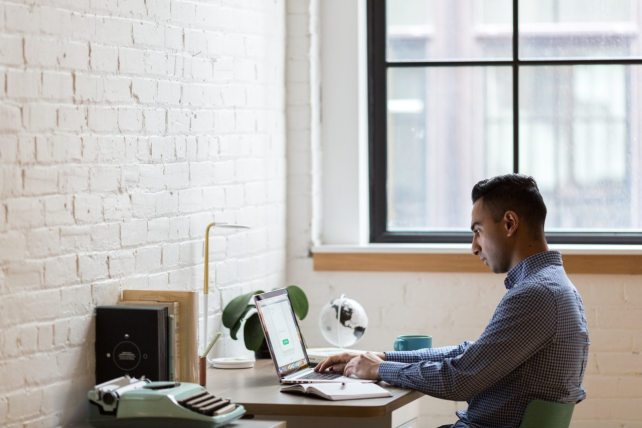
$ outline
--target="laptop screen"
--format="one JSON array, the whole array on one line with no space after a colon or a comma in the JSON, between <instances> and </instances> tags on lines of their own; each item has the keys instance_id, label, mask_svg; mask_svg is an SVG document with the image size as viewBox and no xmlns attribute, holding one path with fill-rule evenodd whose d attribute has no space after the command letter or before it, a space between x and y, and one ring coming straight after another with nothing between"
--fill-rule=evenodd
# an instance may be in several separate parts
<instances>
[{"instance_id":1,"label":"laptop screen","mask_svg":"<svg viewBox=\"0 0 642 428\"><path fill-rule=\"evenodd\" d=\"M271 354L280 376L284 376L308 365L308 361L300 331L286 289L281 289L255 296L255 302Z\"/></svg>"}]
</instances>

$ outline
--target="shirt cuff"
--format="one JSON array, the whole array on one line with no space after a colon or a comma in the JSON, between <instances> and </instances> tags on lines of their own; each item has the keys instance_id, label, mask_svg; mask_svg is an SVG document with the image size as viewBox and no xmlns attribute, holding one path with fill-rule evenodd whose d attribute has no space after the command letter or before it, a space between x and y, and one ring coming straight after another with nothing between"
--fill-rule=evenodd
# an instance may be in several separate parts
<instances>
[{"instance_id":1,"label":"shirt cuff","mask_svg":"<svg viewBox=\"0 0 642 428\"><path fill-rule=\"evenodd\" d=\"M408 364L406 363L389 361L385 361L380 364L378 373L380 380L382 380L392 384L398 384L401 370Z\"/></svg>"}]
</instances>

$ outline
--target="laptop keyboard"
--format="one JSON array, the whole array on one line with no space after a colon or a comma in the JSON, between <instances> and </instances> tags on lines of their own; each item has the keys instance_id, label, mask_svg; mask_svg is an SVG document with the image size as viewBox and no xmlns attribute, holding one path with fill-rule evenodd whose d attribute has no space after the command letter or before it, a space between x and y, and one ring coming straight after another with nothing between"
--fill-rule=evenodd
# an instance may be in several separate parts
<instances>
[{"instance_id":1,"label":"laptop keyboard","mask_svg":"<svg viewBox=\"0 0 642 428\"><path fill-rule=\"evenodd\" d=\"M296 380L300 380L304 379L308 380L310 379L315 380L330 380L338 378L344 375L337 373L332 373L324 372L322 373L313 371L303 376L296 378Z\"/></svg>"}]
</instances>

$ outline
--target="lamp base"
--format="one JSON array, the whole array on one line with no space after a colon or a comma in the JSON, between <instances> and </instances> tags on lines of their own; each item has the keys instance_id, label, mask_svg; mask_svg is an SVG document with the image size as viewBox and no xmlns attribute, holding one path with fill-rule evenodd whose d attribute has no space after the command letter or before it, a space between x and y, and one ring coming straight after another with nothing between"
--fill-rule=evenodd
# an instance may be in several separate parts
<instances>
[{"instance_id":1,"label":"lamp base","mask_svg":"<svg viewBox=\"0 0 642 428\"><path fill-rule=\"evenodd\" d=\"M223 357L219 358L209 359L210 367L220 369L231 369L250 368L254 366L256 360L246 357Z\"/></svg>"}]
</instances>

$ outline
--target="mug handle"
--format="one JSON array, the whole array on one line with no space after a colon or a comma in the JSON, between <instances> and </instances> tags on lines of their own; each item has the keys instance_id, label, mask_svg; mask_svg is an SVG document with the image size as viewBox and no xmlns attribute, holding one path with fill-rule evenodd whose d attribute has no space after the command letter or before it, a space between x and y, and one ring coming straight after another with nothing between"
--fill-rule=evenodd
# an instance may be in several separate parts
<instances>
[{"instance_id":1,"label":"mug handle","mask_svg":"<svg viewBox=\"0 0 642 428\"><path fill-rule=\"evenodd\" d=\"M405 347L405 343L406 341L402 338L398 338L395 342L395 348L399 347L398 351L405 351L406 345Z\"/></svg>"}]
</instances>

